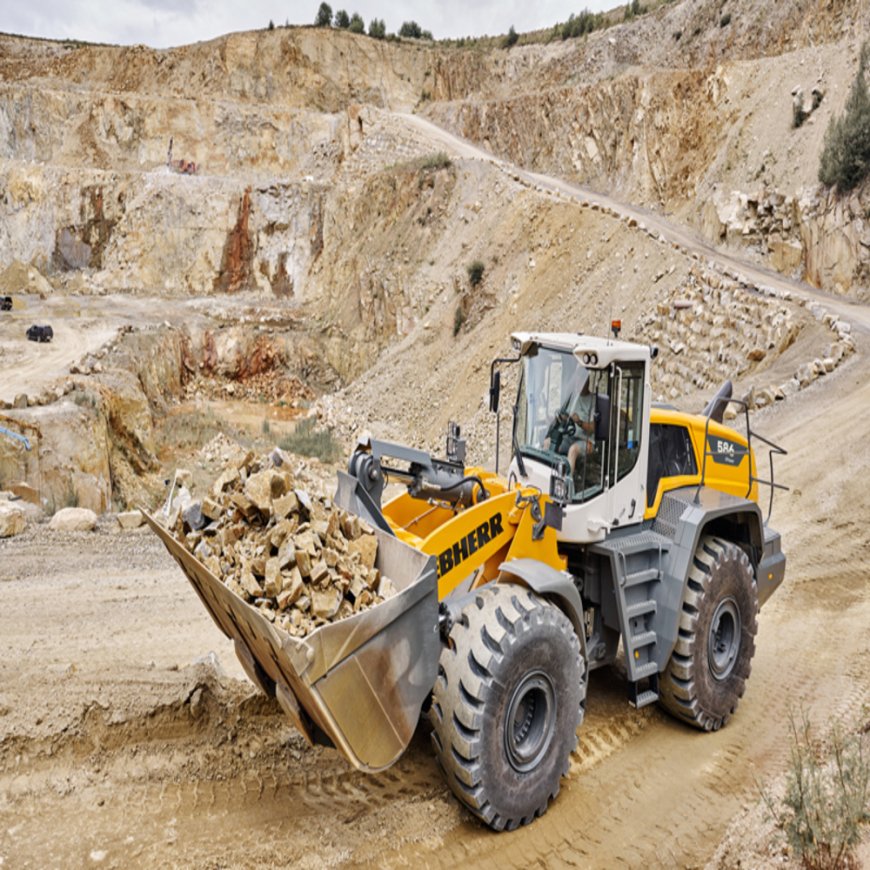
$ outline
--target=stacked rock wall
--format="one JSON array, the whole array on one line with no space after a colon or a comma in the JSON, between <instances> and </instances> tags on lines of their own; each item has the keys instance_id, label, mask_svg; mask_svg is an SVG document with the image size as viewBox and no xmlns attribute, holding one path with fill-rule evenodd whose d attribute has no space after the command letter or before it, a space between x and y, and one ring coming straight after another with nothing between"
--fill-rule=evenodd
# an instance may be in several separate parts
<instances>
[{"instance_id":1,"label":"stacked rock wall","mask_svg":"<svg viewBox=\"0 0 870 870\"><path fill-rule=\"evenodd\" d=\"M637 321L634 338L658 346L660 352L653 367L653 389L659 399L672 400L695 390L711 391L727 379L751 378L755 382L764 383L763 364L775 361L798 341L806 322L797 316L802 307L793 300L761 292L718 275L694 269L686 282L672 290L657 306L655 311ZM755 386L741 397L750 408L761 407L784 398L834 370L855 348L850 325L814 306L809 312L830 331L831 339L817 356L799 364L792 375L767 386Z\"/></svg>"}]
</instances>

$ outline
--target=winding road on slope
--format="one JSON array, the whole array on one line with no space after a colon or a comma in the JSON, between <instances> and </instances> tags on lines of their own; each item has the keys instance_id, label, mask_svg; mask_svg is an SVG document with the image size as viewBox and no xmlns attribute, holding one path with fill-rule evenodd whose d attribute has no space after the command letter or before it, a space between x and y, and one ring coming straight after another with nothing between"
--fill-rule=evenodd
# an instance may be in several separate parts
<instances>
[{"instance_id":1,"label":"winding road on slope","mask_svg":"<svg viewBox=\"0 0 870 870\"><path fill-rule=\"evenodd\" d=\"M769 288L780 293L790 293L797 297L817 302L847 320L859 323L864 331L870 330L870 310L867 306L831 295L800 281L793 280L774 271L748 262L731 253L722 251L710 245L691 231L648 209L626 203L578 184L555 177L523 169L499 158L482 148L451 133L419 115L397 114L397 118L459 158L488 162L509 176L539 191L565 197L585 207L595 206L625 220L635 220L638 229L662 240L687 254L710 262L721 272L760 289Z\"/></svg>"}]
</instances>

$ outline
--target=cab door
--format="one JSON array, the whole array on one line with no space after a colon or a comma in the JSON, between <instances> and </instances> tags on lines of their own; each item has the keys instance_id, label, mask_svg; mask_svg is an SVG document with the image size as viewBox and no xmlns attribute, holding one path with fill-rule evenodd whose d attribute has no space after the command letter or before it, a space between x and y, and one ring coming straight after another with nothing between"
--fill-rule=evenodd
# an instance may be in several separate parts
<instances>
[{"instance_id":1,"label":"cab door","mask_svg":"<svg viewBox=\"0 0 870 870\"><path fill-rule=\"evenodd\" d=\"M647 469L647 446L649 434L649 387L646 381L647 365L642 361L613 363L611 371L611 414L605 475L607 488L605 496L607 506L605 514L612 528L641 522L645 511L645 492Z\"/></svg>"},{"instance_id":2,"label":"cab door","mask_svg":"<svg viewBox=\"0 0 870 870\"><path fill-rule=\"evenodd\" d=\"M601 381L596 388L597 419L595 455L586 466L579 465L581 482L578 487L576 473L574 497L565 510L559 540L574 543L591 543L603 540L611 529L642 522L644 515L647 466L647 445L649 434L649 386L647 382L647 363L640 360L615 363L600 372Z\"/></svg>"}]
</instances>

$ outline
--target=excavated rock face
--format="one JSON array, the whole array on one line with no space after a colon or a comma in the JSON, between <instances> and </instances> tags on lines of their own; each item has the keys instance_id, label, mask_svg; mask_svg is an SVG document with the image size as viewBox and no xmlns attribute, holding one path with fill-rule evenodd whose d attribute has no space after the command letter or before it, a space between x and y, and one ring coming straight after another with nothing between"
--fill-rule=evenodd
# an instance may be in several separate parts
<instances>
[{"instance_id":1,"label":"excavated rock face","mask_svg":"<svg viewBox=\"0 0 870 870\"><path fill-rule=\"evenodd\" d=\"M867 295L870 279L870 185L866 185L848 198L818 189L803 190L800 195L788 195L776 190L763 189L754 193L731 192L727 194L718 186L714 186L713 195L703 206L700 216L701 229L707 236L735 247L746 248L766 256L777 271L796 275L815 285L851 295Z\"/></svg>"},{"instance_id":2,"label":"excavated rock face","mask_svg":"<svg viewBox=\"0 0 870 870\"><path fill-rule=\"evenodd\" d=\"M251 207L250 186L244 192L239 205L238 217L234 226L228 235L223 252L219 274L215 277L214 286L215 292L234 292L240 289L249 289L252 277L254 249L249 227Z\"/></svg>"},{"instance_id":3,"label":"excavated rock face","mask_svg":"<svg viewBox=\"0 0 870 870\"><path fill-rule=\"evenodd\" d=\"M331 211L345 215L341 223L333 221L324 236L322 254L312 275L323 288L321 319L332 327L324 340L328 360L346 381L363 373L389 342L412 331L425 306L426 295L432 291L419 276L428 252L437 246L449 230L447 215L455 206L457 174L455 166L428 165L420 161L410 161L372 175L361 192L337 193L330 203Z\"/></svg>"},{"instance_id":4,"label":"excavated rock face","mask_svg":"<svg viewBox=\"0 0 870 870\"><path fill-rule=\"evenodd\" d=\"M471 140L483 143L515 163L618 192L632 201L680 203L693 193L697 181L716 154L717 131L729 121L729 113L718 108L705 73L692 70L631 75L579 87L556 87L540 92L521 93L498 101L469 101L433 105L427 114Z\"/></svg>"},{"instance_id":5,"label":"excavated rock face","mask_svg":"<svg viewBox=\"0 0 870 870\"><path fill-rule=\"evenodd\" d=\"M33 264L55 286L89 292L146 292L162 295L202 295L206 288L218 292L259 291L278 296L304 296L308 272L321 247L325 209L322 189L309 182L284 181L253 187L222 177L175 176L162 166L138 174L0 161L0 214L0 273L8 270L14 261ZM11 273L5 283L15 293L21 290Z\"/></svg>"},{"instance_id":6,"label":"excavated rock face","mask_svg":"<svg viewBox=\"0 0 870 870\"><path fill-rule=\"evenodd\" d=\"M65 271L87 268L101 269L103 253L108 244L117 219L108 217L105 212L103 188L96 186L82 189L80 222L76 225L58 228L54 253L54 266ZM124 192L118 195L117 205L120 212L123 208Z\"/></svg>"},{"instance_id":7,"label":"excavated rock face","mask_svg":"<svg viewBox=\"0 0 870 870\"><path fill-rule=\"evenodd\" d=\"M314 498L297 486L292 474L286 468L281 452L276 450L270 457L255 459L252 453L239 452L213 484L209 496L196 502L183 498L170 524L178 540L237 595L260 610L268 619L295 637L303 637L318 627L374 606L396 593L391 582L375 568L378 545L372 529L360 519L333 506L328 500Z\"/></svg>"}]
</instances>

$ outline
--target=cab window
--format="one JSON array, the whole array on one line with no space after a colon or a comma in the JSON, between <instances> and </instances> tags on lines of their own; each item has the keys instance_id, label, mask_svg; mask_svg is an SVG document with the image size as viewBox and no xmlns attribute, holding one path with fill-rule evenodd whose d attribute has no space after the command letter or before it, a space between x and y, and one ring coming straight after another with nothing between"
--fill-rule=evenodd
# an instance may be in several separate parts
<instances>
[{"instance_id":1,"label":"cab window","mask_svg":"<svg viewBox=\"0 0 870 870\"><path fill-rule=\"evenodd\" d=\"M682 426L666 424L651 424L648 468L647 491L648 507L654 504L660 480L663 478L687 475L694 476L699 472L688 429Z\"/></svg>"},{"instance_id":2,"label":"cab window","mask_svg":"<svg viewBox=\"0 0 870 870\"><path fill-rule=\"evenodd\" d=\"M617 453L616 472L616 479L620 480L634 468L640 455L643 413L644 367L643 363L624 363L616 367L616 384L618 391L618 406L615 419L616 433L615 445Z\"/></svg>"}]
</instances>

